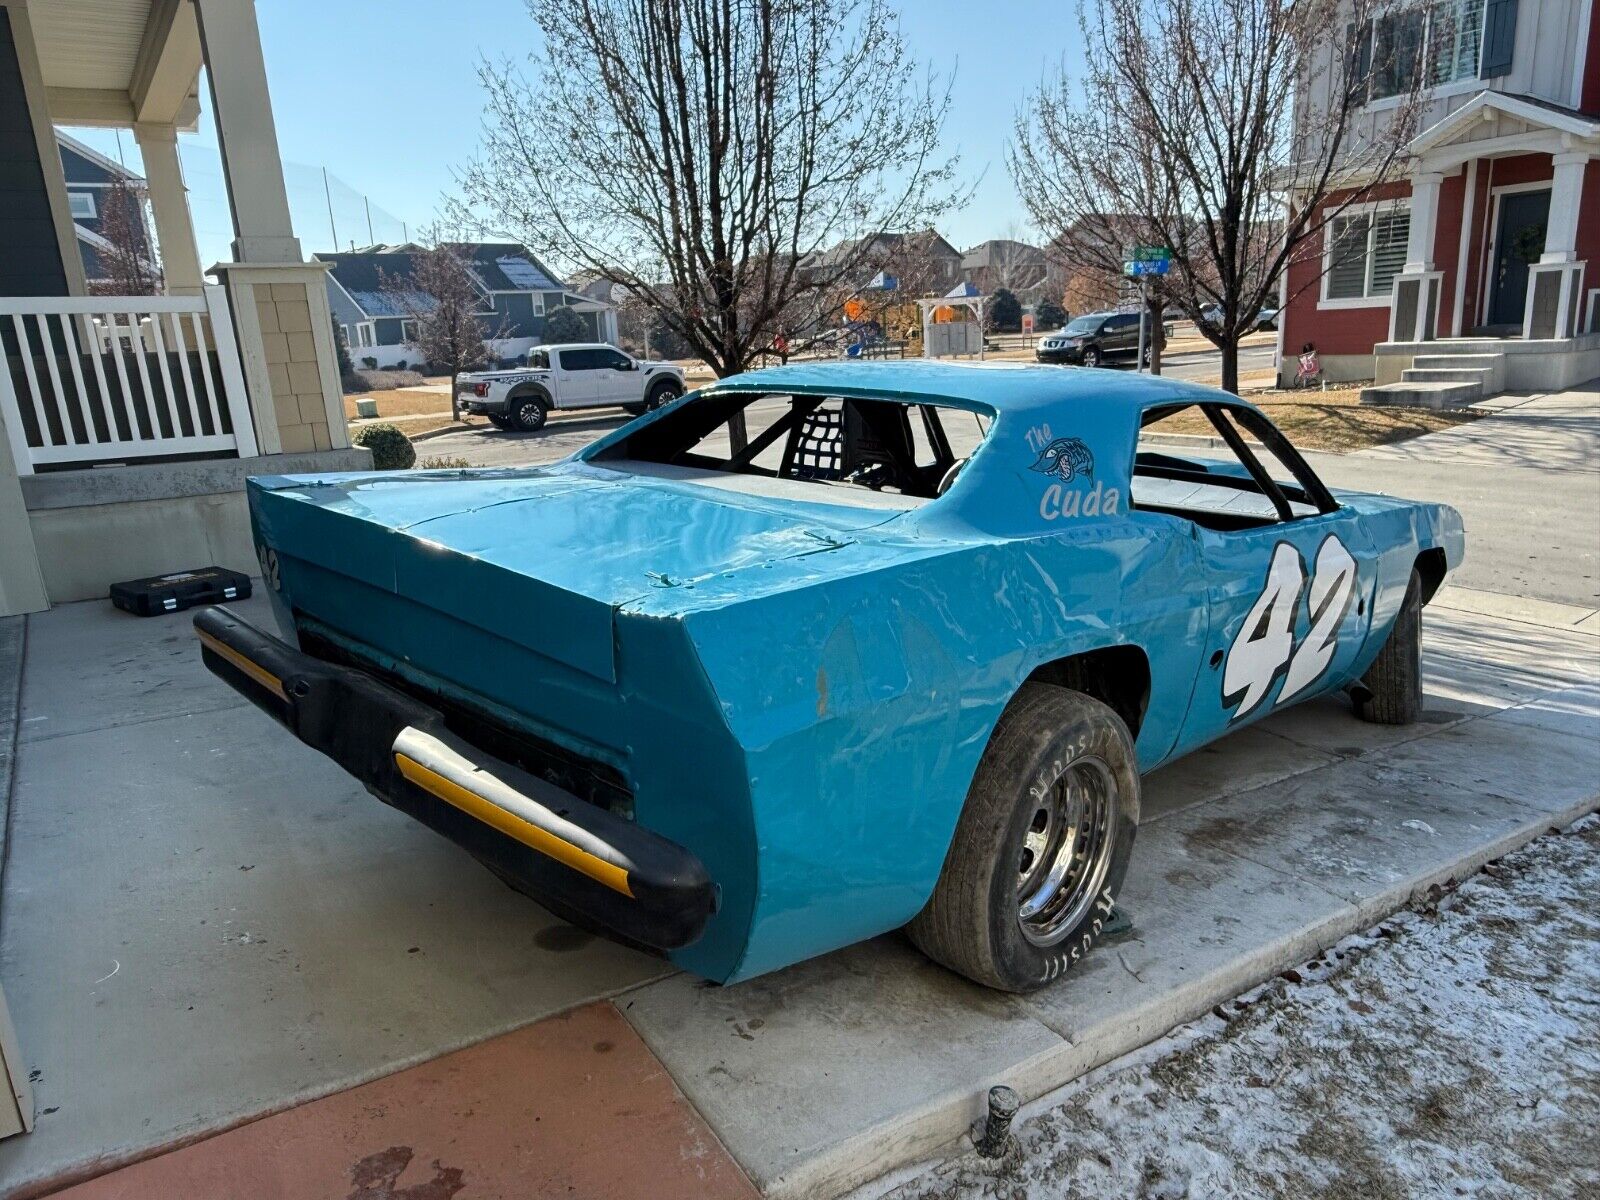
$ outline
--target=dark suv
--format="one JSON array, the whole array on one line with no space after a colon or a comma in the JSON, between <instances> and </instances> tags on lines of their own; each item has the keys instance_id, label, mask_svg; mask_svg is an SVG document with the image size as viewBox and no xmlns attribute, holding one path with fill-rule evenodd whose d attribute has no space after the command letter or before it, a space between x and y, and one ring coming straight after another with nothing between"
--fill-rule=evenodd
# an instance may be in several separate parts
<instances>
[{"instance_id":1,"label":"dark suv","mask_svg":"<svg viewBox=\"0 0 1600 1200\"><path fill-rule=\"evenodd\" d=\"M1073 318L1062 330L1044 335L1036 351L1037 362L1045 363L1063 363L1099 366L1112 359L1133 359L1138 353L1140 315L1136 313L1100 312ZM1145 361L1149 361L1149 349L1147 345Z\"/></svg>"}]
</instances>

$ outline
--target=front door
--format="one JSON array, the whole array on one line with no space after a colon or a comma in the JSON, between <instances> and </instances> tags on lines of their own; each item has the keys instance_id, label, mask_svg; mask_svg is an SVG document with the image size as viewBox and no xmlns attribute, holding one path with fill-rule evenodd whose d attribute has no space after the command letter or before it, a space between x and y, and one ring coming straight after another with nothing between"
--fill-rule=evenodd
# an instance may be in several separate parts
<instances>
[{"instance_id":1,"label":"front door","mask_svg":"<svg viewBox=\"0 0 1600 1200\"><path fill-rule=\"evenodd\" d=\"M1549 189L1536 191L1505 193L1500 198L1498 229L1491 272L1491 294L1488 324L1492 326L1515 326L1520 329L1524 319L1529 263L1537 262L1542 252L1551 196Z\"/></svg>"}]
</instances>

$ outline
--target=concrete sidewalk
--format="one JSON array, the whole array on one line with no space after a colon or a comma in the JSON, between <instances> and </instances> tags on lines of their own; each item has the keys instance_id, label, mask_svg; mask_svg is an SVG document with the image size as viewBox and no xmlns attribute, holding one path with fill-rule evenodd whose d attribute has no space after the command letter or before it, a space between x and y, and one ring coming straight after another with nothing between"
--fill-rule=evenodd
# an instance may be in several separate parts
<instances>
[{"instance_id":1,"label":"concrete sidewalk","mask_svg":"<svg viewBox=\"0 0 1600 1200\"><path fill-rule=\"evenodd\" d=\"M41 1112L36 1133L0 1144L0 1192L30 1194L226 1129L317 1101L608 996L756 1185L772 1196L828 1196L949 1143L963 1132L987 1086L1003 1080L1037 1096L1315 951L1438 879L1458 874L1594 804L1600 772L1600 643L1593 610L1446 588L1426 615L1428 699L1424 722L1402 730L1361 724L1339 699L1311 703L1239 733L1147 779L1145 816L1125 897L1136 931L1043 994L1021 1000L984 991L925 962L896 934L733 988L714 988L564 926L497 882L463 854L381 804L202 671L185 617L137 621L100 604L71 605L28 619L10 847L0 919L0 966ZM356 1122L339 1143L344 1165L387 1148L385 1124ZM454 1110L497 1121L505 1115L490 1096ZM443 1113L432 1145L459 1136Z\"/></svg>"}]
</instances>

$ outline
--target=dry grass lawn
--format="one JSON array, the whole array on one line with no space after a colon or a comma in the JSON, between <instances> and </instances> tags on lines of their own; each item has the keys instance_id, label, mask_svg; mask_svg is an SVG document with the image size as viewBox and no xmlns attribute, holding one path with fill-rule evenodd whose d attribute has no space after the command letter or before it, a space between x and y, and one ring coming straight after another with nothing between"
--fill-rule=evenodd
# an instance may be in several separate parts
<instances>
[{"instance_id":1,"label":"dry grass lawn","mask_svg":"<svg viewBox=\"0 0 1600 1200\"><path fill-rule=\"evenodd\" d=\"M1480 418L1484 413L1468 409L1438 410L1407 407L1362 406L1359 402L1361 383L1320 390L1243 389L1243 395L1264 411L1295 445L1304 449L1344 452L1402 441ZM1216 436L1216 431L1201 413L1192 410L1168 418L1150 427L1154 432Z\"/></svg>"}]
</instances>

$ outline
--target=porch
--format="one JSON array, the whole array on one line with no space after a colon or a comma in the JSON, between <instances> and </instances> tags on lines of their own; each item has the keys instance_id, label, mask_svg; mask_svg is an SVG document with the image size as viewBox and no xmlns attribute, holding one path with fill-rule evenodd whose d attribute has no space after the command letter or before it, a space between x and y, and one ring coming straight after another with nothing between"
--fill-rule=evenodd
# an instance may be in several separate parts
<instances>
[{"instance_id":1,"label":"porch","mask_svg":"<svg viewBox=\"0 0 1600 1200\"><path fill-rule=\"evenodd\" d=\"M364 469L371 456L348 445L323 264L306 261L292 228L253 0L0 0L0 295L0 615L36 611L54 603L104 596L111 581L213 563L249 571L255 562L243 489L247 474ZM160 295L89 295L52 127L59 125L128 128L143 158L150 217L164 277ZM234 230L231 260L202 269L177 151L177 135L199 128L201 78L206 81Z\"/></svg>"},{"instance_id":2,"label":"porch","mask_svg":"<svg viewBox=\"0 0 1600 1200\"><path fill-rule=\"evenodd\" d=\"M1600 120L1559 106L1496 92L1484 92L1413 139L1406 263L1394 280L1388 309L1388 338L1374 346L1375 401L1468 402L1504 390L1555 390L1600 376L1600 282L1588 268L1600 255Z\"/></svg>"}]
</instances>

